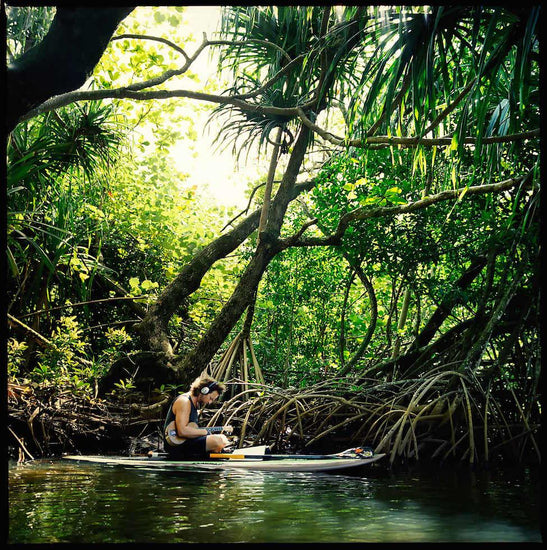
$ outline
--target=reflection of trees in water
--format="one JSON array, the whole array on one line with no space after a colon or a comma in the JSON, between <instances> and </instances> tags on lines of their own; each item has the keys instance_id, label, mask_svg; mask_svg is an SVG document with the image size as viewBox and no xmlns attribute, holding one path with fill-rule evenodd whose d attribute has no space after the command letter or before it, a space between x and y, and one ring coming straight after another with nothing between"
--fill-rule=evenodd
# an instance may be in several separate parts
<instances>
[{"instance_id":1,"label":"reflection of trees in water","mask_svg":"<svg viewBox=\"0 0 547 550\"><path fill-rule=\"evenodd\" d=\"M90 466L45 461L10 469L10 536L28 541L118 542L206 542L218 536L225 542L313 542L462 540L462 532L474 540L532 537L539 524L537 473L527 470L500 472L441 469L410 468L396 472L380 468L372 468L358 475L219 472L200 472L184 473L139 471L116 467Z\"/></svg>"}]
</instances>

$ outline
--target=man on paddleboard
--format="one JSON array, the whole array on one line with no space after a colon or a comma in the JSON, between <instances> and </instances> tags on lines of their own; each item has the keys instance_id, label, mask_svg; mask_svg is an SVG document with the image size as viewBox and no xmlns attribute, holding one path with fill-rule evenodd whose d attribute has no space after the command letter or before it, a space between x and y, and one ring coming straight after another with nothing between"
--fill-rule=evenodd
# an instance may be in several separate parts
<instances>
[{"instance_id":1,"label":"man on paddleboard","mask_svg":"<svg viewBox=\"0 0 547 550\"><path fill-rule=\"evenodd\" d=\"M171 459L179 460L192 459L207 459L210 453L220 453L229 442L223 431L229 434L233 431L231 426L225 426L209 428L200 428L198 410L203 407L212 403L225 391L225 386L207 375L203 375L195 380L191 385L189 391L176 397L169 407L164 426L164 448Z\"/></svg>"}]
</instances>

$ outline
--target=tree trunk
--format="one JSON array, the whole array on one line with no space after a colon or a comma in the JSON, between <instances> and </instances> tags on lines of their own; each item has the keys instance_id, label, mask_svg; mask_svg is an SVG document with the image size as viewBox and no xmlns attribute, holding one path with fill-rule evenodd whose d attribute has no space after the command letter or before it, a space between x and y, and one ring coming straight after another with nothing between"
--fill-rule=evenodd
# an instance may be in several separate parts
<instances>
[{"instance_id":1,"label":"tree trunk","mask_svg":"<svg viewBox=\"0 0 547 550\"><path fill-rule=\"evenodd\" d=\"M435 343L431 348L426 348L442 325L445 320L458 302L458 292L453 292L446 296L407 351L402 355L384 362L370 370L379 371L390 369L397 367L400 374L406 374L415 364L418 359L422 360L426 354L433 350L438 351ZM468 287L479 274L487 263L486 257L481 256L474 259L469 267L460 277L456 282L454 286L454 290L462 290ZM442 336L439 340L445 342Z\"/></svg>"},{"instance_id":2,"label":"tree trunk","mask_svg":"<svg viewBox=\"0 0 547 550\"><path fill-rule=\"evenodd\" d=\"M53 96L78 89L83 85L100 59L119 23L133 10L134 6L104 8L92 7L82 8L58 7L49 31L42 42L29 50L7 67L7 114L6 128L8 132L12 131L21 116Z\"/></svg>"},{"instance_id":3,"label":"tree trunk","mask_svg":"<svg viewBox=\"0 0 547 550\"><path fill-rule=\"evenodd\" d=\"M181 301L198 287L201 279L215 261L226 254L217 240L203 250L165 290L155 304L151 307L148 316L138 325L138 330L150 349L163 352L174 366L180 383L187 383L204 371L245 310L251 303L263 274L273 257L284 248L279 240L281 228L288 205L307 185L295 185L308 145L311 131L307 126L302 126L294 145L286 170L275 197L269 206L267 219L255 252L233 293L196 346L185 357L174 357L167 330L168 322ZM333 63L343 55L336 45L332 51L328 51L321 78L322 86L318 87L316 99L316 115L326 107L326 93L334 80ZM356 17L349 27L356 30L345 47L346 52L358 43L360 17ZM241 231L241 242L256 228L247 220L240 225L245 224L249 232L244 236ZM226 239L234 249L238 244L234 240ZM359 8L359 15L363 8Z\"/></svg>"},{"instance_id":4,"label":"tree trunk","mask_svg":"<svg viewBox=\"0 0 547 550\"><path fill-rule=\"evenodd\" d=\"M378 310L376 295L372 284L360 266L352 262L348 254L344 252L344 256L361 281L367 292L370 303L370 323L365 336L357 351L348 363L344 364L341 360L341 368L339 372L339 376L345 376L351 372L359 360L364 354L371 340L377 324Z\"/></svg>"},{"instance_id":5,"label":"tree trunk","mask_svg":"<svg viewBox=\"0 0 547 550\"><path fill-rule=\"evenodd\" d=\"M446 319L459 300L457 291L446 296L419 335L412 344L409 351L414 351L428 344ZM463 273L454 286L455 291L463 290L468 287L481 272L487 262L486 256L478 256L472 262L469 268Z\"/></svg>"},{"instance_id":6,"label":"tree trunk","mask_svg":"<svg viewBox=\"0 0 547 550\"><path fill-rule=\"evenodd\" d=\"M229 232L217 238L196 254L177 276L162 292L154 304L152 304L142 322L134 327L141 339L142 349L165 353L169 357L173 357L173 350L169 339L168 324L170 319L180 306L200 285L203 278L215 262L225 257L243 243L258 227L261 209L257 209ZM314 183L311 181L298 184L287 190L288 202L292 201L301 193L313 187Z\"/></svg>"},{"instance_id":7,"label":"tree trunk","mask_svg":"<svg viewBox=\"0 0 547 550\"><path fill-rule=\"evenodd\" d=\"M272 188L279 155L280 145L283 129L279 126L272 153L270 163L264 195L264 199L259 222L259 238L260 240L260 235L266 227L271 199Z\"/></svg>"},{"instance_id":8,"label":"tree trunk","mask_svg":"<svg viewBox=\"0 0 547 550\"><path fill-rule=\"evenodd\" d=\"M286 210L293 196L296 178L298 174L307 149L310 130L303 126L297 139L286 170L278 191L272 203L264 232L255 252L232 295L193 350L175 364L181 380L190 381L197 376L206 368L245 310L253 301L256 290L264 272L270 262L281 249L278 239Z\"/></svg>"},{"instance_id":9,"label":"tree trunk","mask_svg":"<svg viewBox=\"0 0 547 550\"><path fill-rule=\"evenodd\" d=\"M402 337L401 338L401 333L404 328L406 322L408 311L410 299L411 292L410 287L407 287L404 295L402 308L399 317L397 328L397 333L396 335L392 353L392 358L396 359L400 354L400 349Z\"/></svg>"},{"instance_id":10,"label":"tree trunk","mask_svg":"<svg viewBox=\"0 0 547 550\"><path fill-rule=\"evenodd\" d=\"M163 291L149 310L143 321L134 327L140 336L143 348L155 351L160 351L171 357L174 355L169 339L168 326L169 321L178 308L188 296L198 289L204 276L216 261L223 258L238 247L257 228L260 214L260 210L256 210L232 230L216 239L196 254L192 259Z\"/></svg>"},{"instance_id":11,"label":"tree trunk","mask_svg":"<svg viewBox=\"0 0 547 550\"><path fill-rule=\"evenodd\" d=\"M169 343L167 326L170 318L186 297L199 287L202 278L214 263L237 247L257 228L261 210L255 211L229 233L218 238L198 253L176 278L166 288L150 309L145 319L136 328L142 338L146 350L130 359L132 367L138 367L141 357L146 360L146 376L154 378L154 363L158 367L155 383L163 382L166 374L169 382L188 384L204 371L247 307L253 302L258 285L265 270L275 255L283 249L278 240L285 213L289 203L303 191L313 187L313 181L294 185L308 146L310 130L304 126L299 134L278 191L271 205L265 229L255 252L233 293L196 346L185 356L175 356ZM127 361L123 360L112 366L106 386L111 386L119 374L127 371ZM138 377L138 370L133 370Z\"/></svg>"}]
</instances>

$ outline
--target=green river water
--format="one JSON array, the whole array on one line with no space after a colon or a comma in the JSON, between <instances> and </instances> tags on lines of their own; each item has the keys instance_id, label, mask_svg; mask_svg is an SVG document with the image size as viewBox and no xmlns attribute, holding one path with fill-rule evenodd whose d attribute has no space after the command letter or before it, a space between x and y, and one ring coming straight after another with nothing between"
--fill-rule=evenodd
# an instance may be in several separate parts
<instances>
[{"instance_id":1,"label":"green river water","mask_svg":"<svg viewBox=\"0 0 547 550\"><path fill-rule=\"evenodd\" d=\"M282 543L335 542L541 542L540 509L540 473L535 469L472 471L466 467L409 468L402 472L375 465L351 470L348 474L242 472L230 471L172 473L54 460L40 460L22 464L8 463L9 543L187 543L278 542Z\"/></svg>"}]
</instances>

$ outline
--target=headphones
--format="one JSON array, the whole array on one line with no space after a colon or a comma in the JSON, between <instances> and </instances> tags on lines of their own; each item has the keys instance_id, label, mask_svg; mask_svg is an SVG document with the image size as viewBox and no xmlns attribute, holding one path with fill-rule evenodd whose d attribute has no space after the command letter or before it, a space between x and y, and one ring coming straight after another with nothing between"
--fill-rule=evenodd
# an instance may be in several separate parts
<instances>
[{"instance_id":1,"label":"headphones","mask_svg":"<svg viewBox=\"0 0 547 550\"><path fill-rule=\"evenodd\" d=\"M206 395L210 393L213 389L217 383L214 381L201 388L200 393L204 395Z\"/></svg>"}]
</instances>

